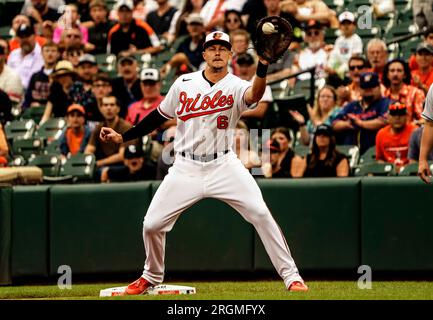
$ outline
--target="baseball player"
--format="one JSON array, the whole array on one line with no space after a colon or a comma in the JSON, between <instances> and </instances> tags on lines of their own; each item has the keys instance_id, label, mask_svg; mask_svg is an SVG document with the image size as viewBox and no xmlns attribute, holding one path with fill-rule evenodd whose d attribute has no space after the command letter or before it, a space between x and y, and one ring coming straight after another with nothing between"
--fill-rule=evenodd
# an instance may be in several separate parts
<instances>
[{"instance_id":1,"label":"baseball player","mask_svg":"<svg viewBox=\"0 0 433 320\"><path fill-rule=\"evenodd\" d=\"M151 287L162 283L164 274L165 236L171 230L180 214L199 200L205 198L217 198L227 203L241 214L243 218L255 227L274 266L284 281L286 288L290 291L307 291L308 289L299 273L282 232L265 204L260 190L254 179L232 150L234 130L242 112L260 100L265 90L268 62L261 57L256 71L257 75L253 83L241 79L228 72L228 62L231 57L231 44L228 34L217 31L207 35L203 47L203 56L207 66L204 70L182 75L174 82L165 98L157 108L134 127L122 135L109 128L102 128L100 135L102 140L108 142L122 143L147 134L169 119L177 118L177 130L174 141L175 161L154 196L144 219L143 234L146 257L143 275L127 287L126 294L141 294Z\"/></svg>"},{"instance_id":2,"label":"baseball player","mask_svg":"<svg viewBox=\"0 0 433 320\"><path fill-rule=\"evenodd\" d=\"M423 110L422 117L426 120L425 122L421 140L421 143L419 159L418 175L423 181L427 183L431 183L431 172L429 168L428 160L428 156L433 147L433 85L431 85L427 94L425 101L424 112Z\"/></svg>"}]
</instances>

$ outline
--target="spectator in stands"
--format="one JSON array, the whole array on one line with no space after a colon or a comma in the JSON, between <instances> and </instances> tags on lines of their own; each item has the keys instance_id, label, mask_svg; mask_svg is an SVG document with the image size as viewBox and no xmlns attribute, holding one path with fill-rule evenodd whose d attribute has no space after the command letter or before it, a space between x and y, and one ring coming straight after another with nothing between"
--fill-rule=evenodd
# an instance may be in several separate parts
<instances>
[{"instance_id":1,"label":"spectator in stands","mask_svg":"<svg viewBox=\"0 0 433 320\"><path fill-rule=\"evenodd\" d=\"M363 54L363 44L361 38L356 33L356 22L354 14L348 11L339 14L340 30L342 34L336 40L333 49L330 54L326 71L329 74L337 74L343 80L348 70L348 63L353 54Z\"/></svg>"},{"instance_id":2,"label":"spectator in stands","mask_svg":"<svg viewBox=\"0 0 433 320\"><path fill-rule=\"evenodd\" d=\"M265 91L261 99L257 104L257 106L253 105L250 106L251 110L247 110L242 113L242 120L246 123L247 128L254 129L260 129L264 127L262 122L269 107L273 100L272 92L270 86L266 86ZM239 71L239 77L244 80L252 82L256 72L256 64L253 57L249 53L244 53L238 57L237 62L238 67Z\"/></svg>"},{"instance_id":3,"label":"spectator in stands","mask_svg":"<svg viewBox=\"0 0 433 320\"><path fill-rule=\"evenodd\" d=\"M427 29L424 34L424 42L425 44L429 44L433 46L433 25L428 28ZM417 70L419 67L417 62L416 61L416 54L412 54L409 59L409 66L411 71Z\"/></svg>"},{"instance_id":4,"label":"spectator in stands","mask_svg":"<svg viewBox=\"0 0 433 320\"><path fill-rule=\"evenodd\" d=\"M163 180L168 173L169 168L171 167L174 161L175 156L174 151L174 143L173 143L176 131L176 126L174 125L168 128L168 129L164 131L163 136L162 134L163 147L162 151L157 160L156 179L159 180Z\"/></svg>"},{"instance_id":5,"label":"spectator in stands","mask_svg":"<svg viewBox=\"0 0 433 320\"><path fill-rule=\"evenodd\" d=\"M377 131L386 125L385 118L390 102L389 98L384 98L381 93L379 76L375 73L368 72L361 74L360 80L361 96L361 100L355 101L348 104L337 114L336 119L332 125L334 130L337 134L337 144L356 145L360 148L361 156L366 150L375 145Z\"/></svg>"},{"instance_id":6,"label":"spectator in stands","mask_svg":"<svg viewBox=\"0 0 433 320\"><path fill-rule=\"evenodd\" d=\"M78 5L71 3L65 6L63 15L59 19L53 35L53 41L58 44L62 38L62 34L65 30L73 28L77 28L82 36L81 39L81 43L84 44L88 43L88 30L86 27L82 26L80 20L80 16L78 12Z\"/></svg>"},{"instance_id":7,"label":"spectator in stands","mask_svg":"<svg viewBox=\"0 0 433 320\"><path fill-rule=\"evenodd\" d=\"M157 9L157 4L155 0L133 0L133 18L138 20L145 21L146 21L147 16L150 11ZM117 7L115 5L111 11L110 10L109 16L109 20L113 21L117 21L119 20Z\"/></svg>"},{"instance_id":8,"label":"spectator in stands","mask_svg":"<svg viewBox=\"0 0 433 320\"><path fill-rule=\"evenodd\" d=\"M97 107L97 102L95 96L93 95L92 88L93 77L98 73L98 68L95 57L90 54L85 54L80 57L77 67L77 73L80 81L75 82L71 88L70 91L75 103L82 105L86 110L86 116L90 116L90 114L87 114L87 110L95 110Z\"/></svg>"},{"instance_id":9,"label":"spectator in stands","mask_svg":"<svg viewBox=\"0 0 433 320\"><path fill-rule=\"evenodd\" d=\"M419 66L418 70L412 72L413 81L414 85L415 85L421 89L427 94L429 88L433 82L433 45L422 43L417 47L416 56L416 60Z\"/></svg>"},{"instance_id":10,"label":"spectator in stands","mask_svg":"<svg viewBox=\"0 0 433 320\"><path fill-rule=\"evenodd\" d=\"M368 42L366 51L368 60L372 68L372 72L378 73L380 79L383 80L383 71L385 66L388 61L388 52L387 47L384 41L380 39L374 38Z\"/></svg>"},{"instance_id":11,"label":"spectator in stands","mask_svg":"<svg viewBox=\"0 0 433 320\"><path fill-rule=\"evenodd\" d=\"M312 152L308 154L306 158L302 160L302 165L300 165L295 169L300 171L295 173L297 176L310 177L310 178L327 177L348 177L350 172L349 162L346 156L336 150L336 142L332 127L326 124L321 124L316 128L312 145Z\"/></svg>"},{"instance_id":12,"label":"spectator in stands","mask_svg":"<svg viewBox=\"0 0 433 320\"><path fill-rule=\"evenodd\" d=\"M176 11L171 22L170 28L168 32L168 42L171 43L176 39L180 37L188 34L187 25L187 19L189 15L193 13L200 14L203 4L208 0L186 0L181 10Z\"/></svg>"},{"instance_id":13,"label":"spectator in stands","mask_svg":"<svg viewBox=\"0 0 433 320\"><path fill-rule=\"evenodd\" d=\"M119 0L116 5L118 12L119 19L117 24L110 29L108 36L108 52L116 55L122 51L127 51L132 54L140 54L147 53L154 54L160 52L162 48L159 40L153 29L145 22L133 18L133 10L134 6L132 0Z\"/></svg>"},{"instance_id":14,"label":"spectator in stands","mask_svg":"<svg viewBox=\"0 0 433 320\"><path fill-rule=\"evenodd\" d=\"M147 22L152 28L158 37L161 39L163 38L168 39L168 33L172 19L177 10L175 7L171 6L168 0L156 0L158 7L157 9L148 13L146 20Z\"/></svg>"},{"instance_id":15,"label":"spectator in stands","mask_svg":"<svg viewBox=\"0 0 433 320\"><path fill-rule=\"evenodd\" d=\"M143 149L141 145L137 145L131 144L126 147L124 153L124 166L118 167L107 167L102 170L101 178L101 182L127 182L149 180L155 180L156 176L156 170L155 166L149 164L145 161Z\"/></svg>"},{"instance_id":16,"label":"spectator in stands","mask_svg":"<svg viewBox=\"0 0 433 320\"><path fill-rule=\"evenodd\" d=\"M430 26L432 25L433 17L433 2L430 0L414 0L412 4L413 13L414 21L418 26L419 29Z\"/></svg>"},{"instance_id":17,"label":"spectator in stands","mask_svg":"<svg viewBox=\"0 0 433 320\"><path fill-rule=\"evenodd\" d=\"M92 84L92 92L96 100L96 105L92 105L92 107L86 109L86 115L87 121L90 126L93 130L97 123L103 121L103 117L100 111L100 108L102 104L102 98L107 96L112 93L112 88L111 81L108 75L105 73L100 72L93 77Z\"/></svg>"},{"instance_id":18,"label":"spectator in stands","mask_svg":"<svg viewBox=\"0 0 433 320\"><path fill-rule=\"evenodd\" d=\"M301 50L297 57L295 59L299 70L304 70L308 69L312 67L316 67L316 75L318 79L323 78L325 74L324 69L327 64L328 58L328 53L325 51L324 32L323 26L314 20L310 20L305 28L305 35L304 40L307 45L307 47ZM305 73L298 76L298 80L307 80L311 78L311 73Z\"/></svg>"},{"instance_id":19,"label":"spectator in stands","mask_svg":"<svg viewBox=\"0 0 433 320\"><path fill-rule=\"evenodd\" d=\"M383 83L387 89L383 95L391 100L400 102L406 106L406 117L409 122L417 123L421 118L425 96L424 92L420 89L411 85L411 75L409 67L405 61L398 59L394 59L385 65L383 77Z\"/></svg>"},{"instance_id":20,"label":"spectator in stands","mask_svg":"<svg viewBox=\"0 0 433 320\"><path fill-rule=\"evenodd\" d=\"M9 147L7 141L6 135L3 129L3 127L1 123L0 124L0 167L8 166L7 165L8 161Z\"/></svg>"},{"instance_id":21,"label":"spectator in stands","mask_svg":"<svg viewBox=\"0 0 433 320\"><path fill-rule=\"evenodd\" d=\"M12 111L12 104L11 100L6 92L0 89L0 124L5 125L7 121L12 121L14 117L13 118Z\"/></svg>"},{"instance_id":22,"label":"spectator in stands","mask_svg":"<svg viewBox=\"0 0 433 320\"><path fill-rule=\"evenodd\" d=\"M323 124L330 125L335 119L341 108L336 105L337 98L337 94L334 88L330 86L325 86L319 90L315 104L313 108L307 105L310 118L307 122L302 114L295 110L289 110L289 112L299 125L300 137L300 141L305 145L309 145L313 140L315 131L318 126Z\"/></svg>"},{"instance_id":23,"label":"spectator in stands","mask_svg":"<svg viewBox=\"0 0 433 320\"><path fill-rule=\"evenodd\" d=\"M29 87L28 87L25 95L25 99L22 105L23 108L28 108L33 106L46 105L49 93L49 89L50 85L49 77L53 71L60 56L58 45L53 42L47 42L42 48L42 54L44 61L44 65L40 71L33 74L30 80Z\"/></svg>"},{"instance_id":24,"label":"spectator in stands","mask_svg":"<svg viewBox=\"0 0 433 320\"><path fill-rule=\"evenodd\" d=\"M179 45L175 54L161 69L161 76L166 77L173 68L184 69L191 71L198 70L203 63L204 59L202 54L203 50L203 45L205 38L205 33L203 19L199 14L192 13L187 19L187 25L188 35Z\"/></svg>"},{"instance_id":25,"label":"spectator in stands","mask_svg":"<svg viewBox=\"0 0 433 320\"><path fill-rule=\"evenodd\" d=\"M63 1L54 6L50 6L48 0L30 0L28 3L27 0L23 8L21 14L25 15L30 17L32 24L36 24L36 29L47 39L52 39L52 35L54 30L54 26L60 17L58 9L65 4Z\"/></svg>"},{"instance_id":26,"label":"spectator in stands","mask_svg":"<svg viewBox=\"0 0 433 320\"><path fill-rule=\"evenodd\" d=\"M89 3L90 5L90 0L77 0L76 3L78 11L78 14L80 18L80 23L81 23L87 27L88 27L89 23L91 20L90 10Z\"/></svg>"},{"instance_id":27,"label":"spectator in stands","mask_svg":"<svg viewBox=\"0 0 433 320\"><path fill-rule=\"evenodd\" d=\"M8 66L12 68L20 77L24 88L27 89L32 74L40 70L44 64L40 45L36 41L34 28L27 26L29 25L21 24L16 33L21 47L11 52L8 59Z\"/></svg>"},{"instance_id":28,"label":"spectator in stands","mask_svg":"<svg viewBox=\"0 0 433 320\"><path fill-rule=\"evenodd\" d=\"M250 37L247 31L242 29L232 31L230 36L230 40L232 44L232 56L229 62L229 70L235 75L239 76L239 72L237 62L237 58L241 55L248 53L252 55L256 54L250 50L249 51L250 43Z\"/></svg>"},{"instance_id":29,"label":"spectator in stands","mask_svg":"<svg viewBox=\"0 0 433 320\"><path fill-rule=\"evenodd\" d=\"M140 77L143 99L132 104L128 108L128 112L125 120L134 125L135 125L145 117L152 111L156 109L159 104L160 104L164 97L160 94L161 86L159 71L156 69L146 68L141 71Z\"/></svg>"},{"instance_id":30,"label":"spectator in stands","mask_svg":"<svg viewBox=\"0 0 433 320\"><path fill-rule=\"evenodd\" d=\"M121 118L119 117L120 105L115 96L111 95L103 98L100 110L104 117L104 122L98 125L92 133L88 144L85 149L85 154L95 154L97 167L101 168L106 166L121 165L123 161L123 157L125 145L101 143L99 136L102 126L113 128L116 132L123 133L131 127L131 125Z\"/></svg>"},{"instance_id":31,"label":"spectator in stands","mask_svg":"<svg viewBox=\"0 0 433 320\"><path fill-rule=\"evenodd\" d=\"M79 45L75 45L67 47L65 51L64 51L62 55L63 59L68 61L72 63L75 68L77 68L80 59L84 54L84 46L81 44L77 44ZM60 45L59 44L59 49L61 49Z\"/></svg>"},{"instance_id":32,"label":"spectator in stands","mask_svg":"<svg viewBox=\"0 0 433 320\"><path fill-rule=\"evenodd\" d=\"M314 20L318 21L323 24L332 28L339 28L338 20L335 11L330 9L323 1L319 0L283 0L280 5L282 8L282 10L293 11L296 19L301 22L305 22L310 20Z\"/></svg>"},{"instance_id":33,"label":"spectator in stands","mask_svg":"<svg viewBox=\"0 0 433 320\"><path fill-rule=\"evenodd\" d=\"M12 29L14 34L13 38L9 40L9 47L10 51L20 48L20 44L19 40L16 35L16 33L20 25L24 24L30 27L34 27L31 22L29 17L25 15L16 15L12 21ZM47 39L43 37L36 34L35 37L36 42L42 47L47 41Z\"/></svg>"},{"instance_id":34,"label":"spectator in stands","mask_svg":"<svg viewBox=\"0 0 433 320\"><path fill-rule=\"evenodd\" d=\"M256 152L251 147L251 141L250 139L247 125L241 120L239 120L236 126L234 144L234 150L237 156L241 161L244 166L249 170L253 168L261 166L261 162L260 158Z\"/></svg>"},{"instance_id":35,"label":"spectator in stands","mask_svg":"<svg viewBox=\"0 0 433 320\"><path fill-rule=\"evenodd\" d=\"M134 55L131 55L127 52L121 52L119 55L117 60L118 72L120 76L112 81L113 95L119 100L121 105L121 109L119 115L120 117L125 118L127 111L128 106L132 103L140 100L143 98L140 81L138 73L138 68L136 59Z\"/></svg>"},{"instance_id":36,"label":"spectator in stands","mask_svg":"<svg viewBox=\"0 0 433 320\"><path fill-rule=\"evenodd\" d=\"M389 124L385 127L379 130L376 137L376 160L379 162L384 162L393 163L399 173L399 168L405 165L409 162L408 156L409 142L411 134L417 127L407 120L408 115L406 105L397 102L390 105L387 119Z\"/></svg>"},{"instance_id":37,"label":"spectator in stands","mask_svg":"<svg viewBox=\"0 0 433 320\"><path fill-rule=\"evenodd\" d=\"M360 79L360 75L363 73L368 72L368 62L364 56L360 55L353 55L348 62L349 76L350 84L346 86L339 86L337 89L337 104L343 107L348 103L354 101L361 99Z\"/></svg>"},{"instance_id":38,"label":"spectator in stands","mask_svg":"<svg viewBox=\"0 0 433 320\"><path fill-rule=\"evenodd\" d=\"M67 125L62 134L59 138L59 145L61 154L66 157L70 155L74 155L78 153L84 153L85 148L89 141L91 135L91 131L89 127L85 124L85 111L84 107L78 104L73 104L68 107L66 114L66 119Z\"/></svg>"},{"instance_id":39,"label":"spectator in stands","mask_svg":"<svg viewBox=\"0 0 433 320\"><path fill-rule=\"evenodd\" d=\"M421 126L421 127L416 128L412 133L410 137L409 144L408 155L409 163L414 163L418 162L420 153L421 143L421 139L424 127L425 126ZM433 159L433 151L432 149L428 155L428 161L432 161Z\"/></svg>"},{"instance_id":40,"label":"spectator in stands","mask_svg":"<svg viewBox=\"0 0 433 320\"><path fill-rule=\"evenodd\" d=\"M203 6L200 14L203 18L206 32L211 32L217 30L222 30L224 22L224 13L228 8L229 0L208 0Z\"/></svg>"},{"instance_id":41,"label":"spectator in stands","mask_svg":"<svg viewBox=\"0 0 433 320\"><path fill-rule=\"evenodd\" d=\"M239 29L246 30L241 17L241 13L239 11L235 10L226 10L224 14L224 32L230 35L232 31L239 30Z\"/></svg>"},{"instance_id":42,"label":"spectator in stands","mask_svg":"<svg viewBox=\"0 0 433 320\"><path fill-rule=\"evenodd\" d=\"M8 96L11 99L18 102L23 98L24 90L20 76L11 68L6 64L6 53L4 47L0 45L0 90L4 91Z\"/></svg>"},{"instance_id":43,"label":"spectator in stands","mask_svg":"<svg viewBox=\"0 0 433 320\"><path fill-rule=\"evenodd\" d=\"M89 35L89 49L92 54L103 54L107 52L108 38L107 39L109 30L114 26L113 22L107 20L107 16L108 12L105 2L102 0L92 0L89 5L91 18L94 24L93 26L89 27L88 31Z\"/></svg>"},{"instance_id":44,"label":"spectator in stands","mask_svg":"<svg viewBox=\"0 0 433 320\"><path fill-rule=\"evenodd\" d=\"M64 117L69 106L74 103L73 97L70 93L72 87L77 78L77 75L71 62L65 60L61 60L56 65L53 72L50 76L52 81L50 86L48 100L44 113L40 122L41 125L52 116L57 117Z\"/></svg>"}]
</instances>

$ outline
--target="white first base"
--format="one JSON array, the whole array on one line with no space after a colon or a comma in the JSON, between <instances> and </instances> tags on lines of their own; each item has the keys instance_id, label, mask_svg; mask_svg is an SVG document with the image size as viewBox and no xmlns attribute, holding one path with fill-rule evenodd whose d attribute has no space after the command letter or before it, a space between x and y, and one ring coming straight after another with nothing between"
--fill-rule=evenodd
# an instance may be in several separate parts
<instances>
[{"instance_id":1,"label":"white first base","mask_svg":"<svg viewBox=\"0 0 433 320\"><path fill-rule=\"evenodd\" d=\"M147 290L144 294L154 295L169 294L196 294L196 288L188 286L170 285L165 285L161 284L151 288ZM125 292L126 286L121 287L117 287L100 290L100 297L106 297L121 296L126 295Z\"/></svg>"}]
</instances>

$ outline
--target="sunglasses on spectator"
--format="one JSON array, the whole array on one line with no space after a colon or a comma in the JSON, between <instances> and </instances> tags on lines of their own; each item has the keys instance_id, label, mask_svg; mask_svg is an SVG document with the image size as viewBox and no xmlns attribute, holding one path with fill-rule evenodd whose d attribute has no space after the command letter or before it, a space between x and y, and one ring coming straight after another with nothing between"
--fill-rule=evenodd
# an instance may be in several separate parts
<instances>
[{"instance_id":1,"label":"sunglasses on spectator","mask_svg":"<svg viewBox=\"0 0 433 320\"><path fill-rule=\"evenodd\" d=\"M76 38L76 39L80 38L80 35L74 34L69 34L65 36L68 38Z\"/></svg>"},{"instance_id":2,"label":"sunglasses on spectator","mask_svg":"<svg viewBox=\"0 0 433 320\"><path fill-rule=\"evenodd\" d=\"M366 67L363 65L352 65L354 66L349 66L349 70L352 71L356 70L354 69L361 70Z\"/></svg>"},{"instance_id":3,"label":"sunglasses on spectator","mask_svg":"<svg viewBox=\"0 0 433 320\"><path fill-rule=\"evenodd\" d=\"M228 19L226 21L229 23L233 23L231 22L238 23L239 21L239 19Z\"/></svg>"},{"instance_id":4,"label":"sunglasses on spectator","mask_svg":"<svg viewBox=\"0 0 433 320\"><path fill-rule=\"evenodd\" d=\"M317 31L308 31L306 34L309 36L316 36L320 35L320 31L316 30Z\"/></svg>"}]
</instances>

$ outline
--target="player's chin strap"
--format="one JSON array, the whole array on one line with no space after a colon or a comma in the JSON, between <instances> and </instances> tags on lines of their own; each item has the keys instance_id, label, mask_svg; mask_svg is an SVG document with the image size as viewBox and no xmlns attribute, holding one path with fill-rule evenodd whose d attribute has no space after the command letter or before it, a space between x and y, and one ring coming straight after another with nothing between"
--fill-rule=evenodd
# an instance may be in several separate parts
<instances>
[{"instance_id":1,"label":"player's chin strap","mask_svg":"<svg viewBox=\"0 0 433 320\"><path fill-rule=\"evenodd\" d=\"M267 74L268 67L269 66L264 64L259 61L258 64L256 72L256 75L261 78L265 78Z\"/></svg>"}]
</instances>

